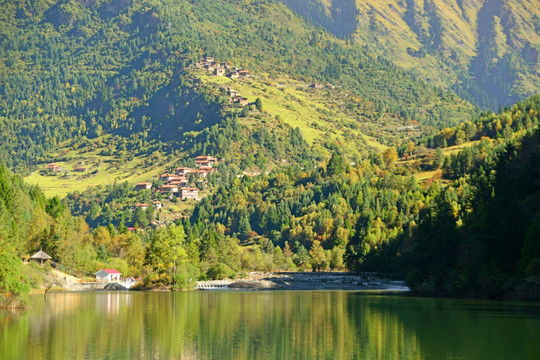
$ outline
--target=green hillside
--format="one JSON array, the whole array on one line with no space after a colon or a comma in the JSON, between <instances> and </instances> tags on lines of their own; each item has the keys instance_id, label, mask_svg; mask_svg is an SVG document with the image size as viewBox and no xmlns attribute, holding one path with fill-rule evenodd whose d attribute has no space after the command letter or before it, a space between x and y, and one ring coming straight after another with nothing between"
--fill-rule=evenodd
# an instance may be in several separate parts
<instances>
[{"instance_id":1,"label":"green hillside","mask_svg":"<svg viewBox=\"0 0 540 360\"><path fill-rule=\"evenodd\" d=\"M338 36L349 39L359 45L367 45L375 52L381 54L408 71L431 84L453 89L466 98L484 107L495 109L537 93L540 87L540 2L520 0L475 0L471 1L455 0L450 1L436 0L377 1L355 0L281 0L287 5Z\"/></svg>"},{"instance_id":2,"label":"green hillside","mask_svg":"<svg viewBox=\"0 0 540 360\"><path fill-rule=\"evenodd\" d=\"M277 1L199 1L195 2L114 0L108 1L40 1L34 2L18 1L0 5L3 18L0 32L0 128L4 136L14 140L0 145L0 160L21 170L58 160L52 156L60 150L77 149L87 143L85 139L97 139L109 134L116 141L110 150L149 156L156 151L166 155L175 154L179 160L188 152L200 154L206 141L217 151L215 144L204 136L219 137L220 124L234 120L239 132L246 134L259 119L255 116L239 116L240 112L224 111L225 99L206 87L191 66L205 54L252 71L252 83L238 85L244 92L263 97L268 116L278 116L294 129L298 127L310 145L320 144L323 150L348 136L357 137L361 154L364 145L396 144L402 135L392 135L392 127L418 124L420 130L428 131L467 119L475 110L471 105L452 94L419 82L395 66L364 48L353 46L307 23ZM278 83L281 78L296 84L330 83L340 88L320 108L321 115L317 121L306 120L307 105L282 110L282 99L288 90L275 96L261 96L269 82ZM257 125L256 129L272 128L268 121ZM325 95L313 95L305 104L319 100ZM305 97L302 91L288 96ZM266 153L270 162L279 160ZM217 133L209 130L215 125Z\"/></svg>"}]
</instances>

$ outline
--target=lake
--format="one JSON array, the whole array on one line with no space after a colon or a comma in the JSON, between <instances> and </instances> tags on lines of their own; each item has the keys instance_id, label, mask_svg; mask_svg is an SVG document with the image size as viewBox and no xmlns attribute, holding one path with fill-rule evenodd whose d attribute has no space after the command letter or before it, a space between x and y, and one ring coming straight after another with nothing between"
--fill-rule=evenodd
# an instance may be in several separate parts
<instances>
[{"instance_id":1,"label":"lake","mask_svg":"<svg viewBox=\"0 0 540 360\"><path fill-rule=\"evenodd\" d=\"M45 301L42 295L32 298L32 307L24 311L0 312L0 359L252 359L525 359L540 359L540 304L467 300L430 299L364 292L327 291L194 291L190 292L112 292L50 293Z\"/></svg>"}]
</instances>

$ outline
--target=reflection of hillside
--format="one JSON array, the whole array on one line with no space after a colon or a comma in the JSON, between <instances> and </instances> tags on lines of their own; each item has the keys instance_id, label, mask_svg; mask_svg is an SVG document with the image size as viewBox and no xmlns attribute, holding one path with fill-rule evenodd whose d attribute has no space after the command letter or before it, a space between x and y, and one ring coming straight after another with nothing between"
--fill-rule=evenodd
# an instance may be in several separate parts
<instances>
[{"instance_id":1,"label":"reflection of hillside","mask_svg":"<svg viewBox=\"0 0 540 360\"><path fill-rule=\"evenodd\" d=\"M290 359L299 358L380 358L374 354L384 354L384 359L396 359L405 354L412 359L416 345L414 331L406 331L392 311L373 308L369 297L343 292L201 292L179 293L103 293L54 294L45 302L36 305L18 323L7 326L8 334L18 334L22 357L36 359L56 359L89 357L130 358L210 358L233 359L276 358ZM20 330L26 326L30 327L28 333ZM9 345L0 342L0 350Z\"/></svg>"},{"instance_id":2,"label":"reflection of hillside","mask_svg":"<svg viewBox=\"0 0 540 360\"><path fill-rule=\"evenodd\" d=\"M202 313L201 324L201 332L195 341L203 357L214 357L212 350L219 349L220 358L250 359L255 358L281 358L285 359L302 358L310 359L327 358L371 358L392 359L405 358L414 359L417 347L414 331L405 331L403 324L398 322L392 311L372 311L370 302L363 296L358 296L354 293L338 292L282 292L239 293L232 302L223 301L224 293L210 292L201 297L201 305L208 310Z\"/></svg>"},{"instance_id":3,"label":"reflection of hillside","mask_svg":"<svg viewBox=\"0 0 540 360\"><path fill-rule=\"evenodd\" d=\"M540 354L540 348L527 334L536 334L538 329L538 313L531 314L529 308L518 314L507 312L508 306L479 303L373 295L356 292L329 291L283 292L256 292L206 291L208 292L154 293L123 292L119 293L83 293L53 294L45 301L37 302L32 308L18 316L8 316L0 312L0 354L9 359L69 359L92 358L131 359L161 358L168 359L261 359L265 358L286 359L385 359L482 358L490 347L498 350L492 358L531 358L531 354Z\"/></svg>"}]
</instances>

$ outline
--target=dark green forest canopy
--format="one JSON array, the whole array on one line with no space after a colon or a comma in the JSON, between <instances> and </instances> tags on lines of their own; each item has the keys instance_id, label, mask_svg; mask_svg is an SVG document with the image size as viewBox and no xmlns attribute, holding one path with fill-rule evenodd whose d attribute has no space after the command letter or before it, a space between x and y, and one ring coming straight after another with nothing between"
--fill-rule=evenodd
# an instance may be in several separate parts
<instances>
[{"instance_id":1,"label":"dark green forest canopy","mask_svg":"<svg viewBox=\"0 0 540 360\"><path fill-rule=\"evenodd\" d=\"M385 60L374 56L368 49L354 47L299 19L283 5L273 1L251 1L239 3L235 1L146 1L134 2L126 0L98 1L39 1L32 2L20 1L3 3L0 11L3 15L0 37L0 127L4 136L13 140L0 145L0 158L11 167L30 165L46 161L48 152L67 142L78 143L85 137L93 138L106 134L120 135L128 139L128 148L135 148L141 135L150 141L167 141L170 146L183 149L186 132L203 130L222 121L223 116L218 99L201 88L185 69L205 53L248 69L255 73L267 73L271 76L286 75L300 80L336 83L354 92L356 96L372 103L378 114L394 114L435 127L468 119L474 110L472 106L455 95L429 86L414 79Z\"/></svg>"}]
</instances>

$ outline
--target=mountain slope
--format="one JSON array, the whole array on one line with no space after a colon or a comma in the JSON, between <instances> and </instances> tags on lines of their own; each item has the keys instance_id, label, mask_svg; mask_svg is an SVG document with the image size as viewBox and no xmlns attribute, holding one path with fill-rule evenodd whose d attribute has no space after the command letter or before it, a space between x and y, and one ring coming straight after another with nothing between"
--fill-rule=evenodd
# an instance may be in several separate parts
<instances>
[{"instance_id":1,"label":"mountain slope","mask_svg":"<svg viewBox=\"0 0 540 360\"><path fill-rule=\"evenodd\" d=\"M461 95L484 107L496 108L525 98L538 92L540 88L540 2L536 0L453 0L449 1L435 0L408 0L404 1L390 0L376 2L364 0L281 0L291 8L337 35L351 38L357 44L368 45L400 66L430 83L454 89Z\"/></svg>"},{"instance_id":2,"label":"mountain slope","mask_svg":"<svg viewBox=\"0 0 540 360\"><path fill-rule=\"evenodd\" d=\"M112 0L108 1L40 0L35 2L17 1L0 5L4 17L0 33L0 127L4 136L15 139L0 146L0 158L10 166L29 166L51 160L48 154L66 144L77 147L87 138L98 138L105 135L121 136L127 152L186 151L198 144L190 139L236 113L223 113L223 104L217 95L209 92L191 72L191 65L205 54L250 70L258 81L272 81L281 77L296 81L332 83L349 92L353 104L345 103L356 108L358 123L393 116L403 123L414 120L423 125L434 127L467 119L475 110L469 103L452 94L417 81L389 62L372 54L368 49L352 46L306 23L276 1L201 1L193 2ZM244 126L244 118L238 118L239 125Z\"/></svg>"}]
</instances>

